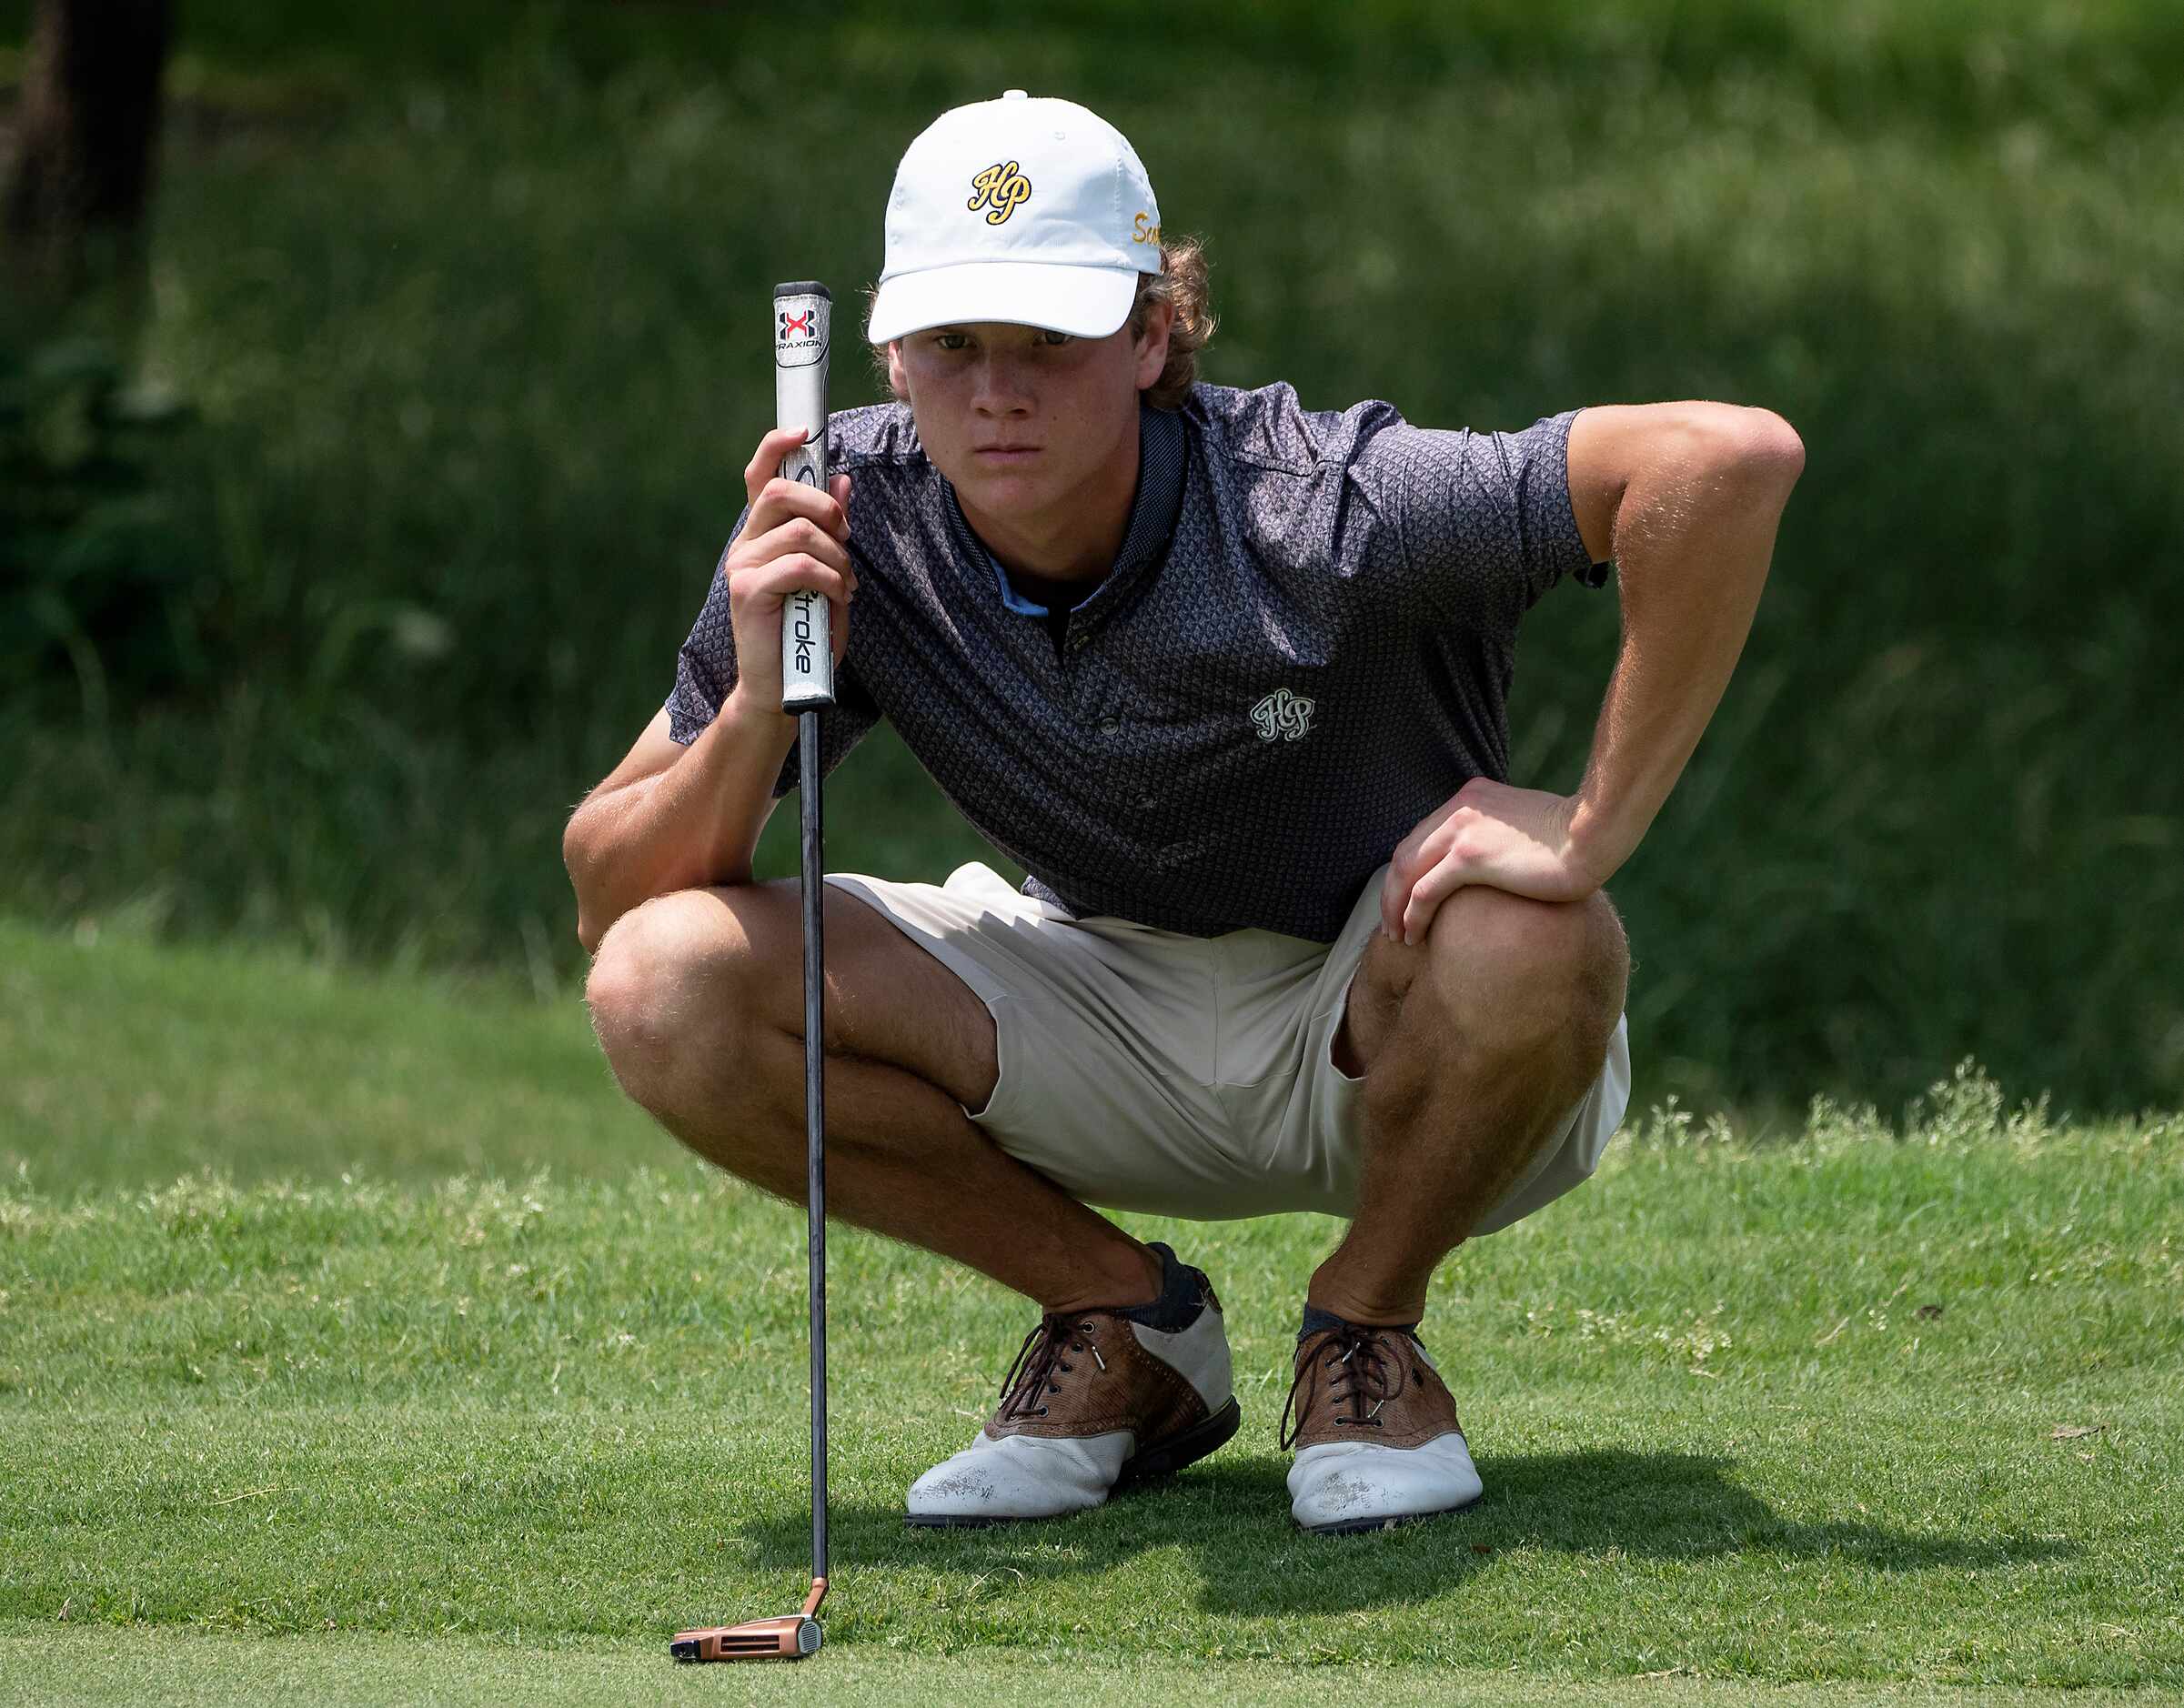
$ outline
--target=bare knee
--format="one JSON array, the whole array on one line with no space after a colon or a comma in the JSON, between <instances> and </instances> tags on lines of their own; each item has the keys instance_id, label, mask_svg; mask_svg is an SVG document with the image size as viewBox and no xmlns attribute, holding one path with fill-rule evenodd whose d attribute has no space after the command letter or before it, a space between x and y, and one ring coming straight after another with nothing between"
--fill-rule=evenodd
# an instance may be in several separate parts
<instances>
[{"instance_id":1,"label":"bare knee","mask_svg":"<svg viewBox=\"0 0 2184 1708\"><path fill-rule=\"evenodd\" d=\"M780 1007L771 986L780 981L778 907L758 886L679 891L649 900L619 919L599 944L585 991L596 1034L618 1078L632 1099L658 1112L704 1070L741 1058L741 1043Z\"/></svg>"},{"instance_id":2,"label":"bare knee","mask_svg":"<svg viewBox=\"0 0 2184 1708\"><path fill-rule=\"evenodd\" d=\"M1455 1032L1479 1047L1500 1047L1527 1055L1549 1045L1570 1055L1575 1063L1596 1068L1623 1010L1628 967L1627 943L1616 912L1604 891L1578 902L1542 902L1484 886L1468 886L1446 899L1437 909L1423 943L1408 953L1419 959L1405 1000L1430 1000Z\"/></svg>"}]
</instances>

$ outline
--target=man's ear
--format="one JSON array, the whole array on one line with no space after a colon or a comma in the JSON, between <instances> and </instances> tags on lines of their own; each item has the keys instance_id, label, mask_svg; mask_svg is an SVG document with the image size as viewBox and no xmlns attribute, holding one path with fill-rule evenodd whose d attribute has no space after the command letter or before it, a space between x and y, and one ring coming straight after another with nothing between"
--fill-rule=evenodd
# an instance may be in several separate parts
<instances>
[{"instance_id":1,"label":"man's ear","mask_svg":"<svg viewBox=\"0 0 2184 1708\"><path fill-rule=\"evenodd\" d=\"M886 359L888 380L891 390L896 400L908 403L909 395L903 364L901 340L889 340L886 346Z\"/></svg>"},{"instance_id":2,"label":"man's ear","mask_svg":"<svg viewBox=\"0 0 2184 1708\"><path fill-rule=\"evenodd\" d=\"M1144 330L1135 340L1137 389L1142 391L1157 384L1166 366L1170 332L1173 322L1174 307L1172 303L1156 300L1147 305Z\"/></svg>"}]
</instances>

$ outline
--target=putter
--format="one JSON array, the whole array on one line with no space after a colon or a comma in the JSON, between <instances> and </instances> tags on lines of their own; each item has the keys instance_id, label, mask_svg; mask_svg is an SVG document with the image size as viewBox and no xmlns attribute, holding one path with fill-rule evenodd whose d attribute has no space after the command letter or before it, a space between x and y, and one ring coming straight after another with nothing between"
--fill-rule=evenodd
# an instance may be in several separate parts
<instances>
[{"instance_id":1,"label":"putter","mask_svg":"<svg viewBox=\"0 0 2184 1708\"><path fill-rule=\"evenodd\" d=\"M823 1057L823 830L821 809L820 712L834 703L830 607L825 596L807 590L791 594L783 606L783 709L797 715L800 759L807 1124L812 1575L810 1587L800 1613L678 1633L669 1646L674 1660L689 1663L762 1659L798 1660L818 1653L824 1638L816 1613L829 1588L827 1469ZM828 489L824 437L831 296L820 283L799 282L778 285L774 294L777 426L806 427L807 440L783 461L781 476Z\"/></svg>"}]
</instances>

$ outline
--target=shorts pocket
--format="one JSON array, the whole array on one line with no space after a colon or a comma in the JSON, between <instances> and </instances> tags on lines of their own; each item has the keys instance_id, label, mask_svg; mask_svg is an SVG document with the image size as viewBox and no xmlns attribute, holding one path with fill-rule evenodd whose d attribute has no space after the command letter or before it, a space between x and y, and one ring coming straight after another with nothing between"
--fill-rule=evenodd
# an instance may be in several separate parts
<instances>
[{"instance_id":1,"label":"shorts pocket","mask_svg":"<svg viewBox=\"0 0 2184 1708\"><path fill-rule=\"evenodd\" d=\"M1341 1069L1334 1057L1334 1045L1340 1030L1344 1010L1339 1006L1328 1014L1316 1017L1313 1023L1313 1048L1319 1059L1314 1066L1328 1076L1332 1081L1354 1094L1364 1084L1363 1077L1351 1075Z\"/></svg>"},{"instance_id":2,"label":"shorts pocket","mask_svg":"<svg viewBox=\"0 0 2184 1708\"><path fill-rule=\"evenodd\" d=\"M996 1081L983 1106L974 1110L963 1105L966 1117L981 1127L1006 1121L1022 1096L1023 1046L1021 1030L1023 1017L1020 1005L1002 995L985 1000L985 1005L994 1026L997 1069Z\"/></svg>"}]
</instances>

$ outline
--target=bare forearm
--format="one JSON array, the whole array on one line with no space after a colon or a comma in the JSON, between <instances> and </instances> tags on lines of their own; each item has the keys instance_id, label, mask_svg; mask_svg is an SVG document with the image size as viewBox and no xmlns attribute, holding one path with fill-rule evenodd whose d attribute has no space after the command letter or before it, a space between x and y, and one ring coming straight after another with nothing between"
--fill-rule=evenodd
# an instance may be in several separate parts
<instances>
[{"instance_id":1,"label":"bare forearm","mask_svg":"<svg viewBox=\"0 0 2184 1708\"><path fill-rule=\"evenodd\" d=\"M1571 839L1585 865L1604 879L1631 855L1676 784L1720 700L1746 638L1767 573L1782 509L1802 467L1802 447L1786 424L1763 411L1736 411L1676 437L1630 478L1615 511L1614 548L1623 608L1623 638L1571 821Z\"/></svg>"},{"instance_id":2,"label":"bare forearm","mask_svg":"<svg viewBox=\"0 0 2184 1708\"><path fill-rule=\"evenodd\" d=\"M751 707L732 693L718 717L667 770L588 799L572 818L564 839L564 856L577 896L579 939L592 951L616 919L645 900L679 889L750 881L753 850L773 807L772 788L795 738L795 723L774 708Z\"/></svg>"}]
</instances>

